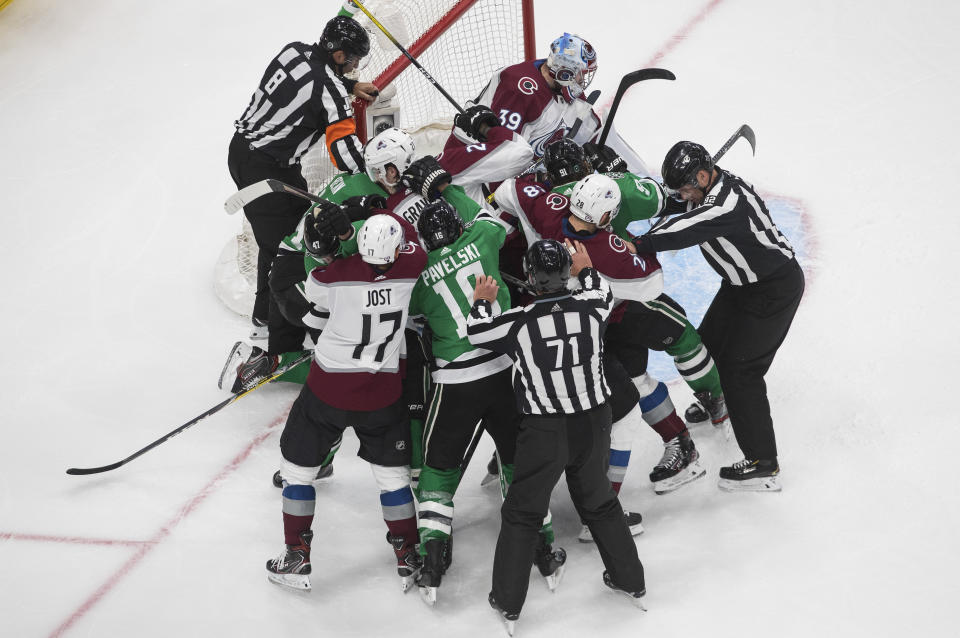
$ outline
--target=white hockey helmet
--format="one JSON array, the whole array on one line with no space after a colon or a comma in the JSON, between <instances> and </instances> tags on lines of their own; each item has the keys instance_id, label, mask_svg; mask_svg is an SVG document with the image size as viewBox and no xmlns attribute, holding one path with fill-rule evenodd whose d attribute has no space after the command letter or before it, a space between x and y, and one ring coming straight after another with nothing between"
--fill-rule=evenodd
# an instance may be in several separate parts
<instances>
[{"instance_id":1,"label":"white hockey helmet","mask_svg":"<svg viewBox=\"0 0 960 638\"><path fill-rule=\"evenodd\" d=\"M570 194L570 210L573 215L586 222L599 225L605 214L609 214L608 224L613 221L619 211L621 196L617 183L607 175L596 173L587 176L576 183Z\"/></svg>"},{"instance_id":2,"label":"white hockey helmet","mask_svg":"<svg viewBox=\"0 0 960 638\"><path fill-rule=\"evenodd\" d=\"M403 231L400 224L392 215L378 214L368 218L359 231L357 240L359 252L363 261L373 265L382 265L394 263L396 257L396 253L403 241Z\"/></svg>"},{"instance_id":3,"label":"white hockey helmet","mask_svg":"<svg viewBox=\"0 0 960 638\"><path fill-rule=\"evenodd\" d=\"M369 140L364 149L363 154L366 173L372 181L382 183L392 187L399 185L399 179L395 182L388 182L386 175L386 167L392 163L400 174L412 163L415 146L413 138L407 133L397 128L388 128Z\"/></svg>"}]
</instances>

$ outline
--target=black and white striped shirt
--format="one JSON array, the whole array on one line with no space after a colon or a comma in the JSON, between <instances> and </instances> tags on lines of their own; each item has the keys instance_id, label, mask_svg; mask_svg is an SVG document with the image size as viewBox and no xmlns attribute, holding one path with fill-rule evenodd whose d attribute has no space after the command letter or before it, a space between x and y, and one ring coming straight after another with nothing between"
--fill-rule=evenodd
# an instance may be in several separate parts
<instances>
[{"instance_id":1,"label":"black and white striped shirt","mask_svg":"<svg viewBox=\"0 0 960 638\"><path fill-rule=\"evenodd\" d=\"M285 46L277 57L272 60L242 117L235 122L236 129L250 144L251 148L258 149L285 165L295 165L309 149L325 135L332 162L342 171L359 172L363 170L362 144L355 134L356 129L350 93L356 82L339 76L327 62L324 54L313 45L295 42Z\"/></svg>"},{"instance_id":2,"label":"black and white striped shirt","mask_svg":"<svg viewBox=\"0 0 960 638\"><path fill-rule=\"evenodd\" d=\"M538 297L531 305L514 308L500 315L494 315L490 303L484 300L475 301L467 321L467 332L470 343L489 350L508 354L514 361L514 386L520 411L525 414L570 414L590 410L605 403L610 395L603 368L603 338L613 302L609 285L591 268L584 268L579 274L582 290Z\"/></svg>"},{"instance_id":3,"label":"black and white striped shirt","mask_svg":"<svg viewBox=\"0 0 960 638\"><path fill-rule=\"evenodd\" d=\"M718 178L700 206L688 203L686 212L663 218L635 242L639 252L653 252L680 249L698 244L707 262L720 276L735 286L757 282L794 258L794 251L790 243L775 225L765 204L750 184L725 170L717 168Z\"/></svg>"}]
</instances>

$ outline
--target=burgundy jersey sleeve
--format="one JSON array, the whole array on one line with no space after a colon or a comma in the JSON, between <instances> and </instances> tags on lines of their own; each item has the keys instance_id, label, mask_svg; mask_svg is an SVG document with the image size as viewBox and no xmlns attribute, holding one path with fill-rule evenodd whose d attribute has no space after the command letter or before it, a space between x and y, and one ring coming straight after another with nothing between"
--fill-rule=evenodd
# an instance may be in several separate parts
<instances>
[{"instance_id":1,"label":"burgundy jersey sleeve","mask_svg":"<svg viewBox=\"0 0 960 638\"><path fill-rule=\"evenodd\" d=\"M630 247L617 235L601 230L594 235L585 243L595 268L609 284L615 298L622 300L645 301L653 299L660 295L663 289L663 276L661 267L655 255L649 253L635 254L630 251Z\"/></svg>"}]
</instances>

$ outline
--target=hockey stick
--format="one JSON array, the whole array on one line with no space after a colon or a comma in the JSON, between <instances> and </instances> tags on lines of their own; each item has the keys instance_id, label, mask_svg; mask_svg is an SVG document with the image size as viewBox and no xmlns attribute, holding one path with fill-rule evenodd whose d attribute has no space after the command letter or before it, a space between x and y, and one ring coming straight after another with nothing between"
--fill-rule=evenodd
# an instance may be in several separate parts
<instances>
[{"instance_id":1,"label":"hockey stick","mask_svg":"<svg viewBox=\"0 0 960 638\"><path fill-rule=\"evenodd\" d=\"M227 213L232 215L251 202L271 192L285 193L299 197L315 203L322 203L324 200L301 189L284 183L275 179L266 179L247 186L228 198L225 202L224 207Z\"/></svg>"},{"instance_id":2,"label":"hockey stick","mask_svg":"<svg viewBox=\"0 0 960 638\"><path fill-rule=\"evenodd\" d=\"M424 76L460 113L465 113L464 109L458 103L433 77L400 43L370 12L359 0L353 0L353 2L384 34Z\"/></svg>"},{"instance_id":3,"label":"hockey stick","mask_svg":"<svg viewBox=\"0 0 960 638\"><path fill-rule=\"evenodd\" d=\"M507 273L501 271L500 275L504 282L515 286L531 294L536 294L531 287L530 284Z\"/></svg>"},{"instance_id":4,"label":"hockey stick","mask_svg":"<svg viewBox=\"0 0 960 638\"><path fill-rule=\"evenodd\" d=\"M744 124L735 132L712 158L714 164L742 137L748 141L755 156L756 142L755 133L749 125Z\"/></svg>"},{"instance_id":5,"label":"hockey stick","mask_svg":"<svg viewBox=\"0 0 960 638\"><path fill-rule=\"evenodd\" d=\"M312 357L312 352L307 352L292 362L279 368L269 376L263 379L248 389L233 394L225 400L131 455L120 461L100 467L88 468L68 468L65 473L72 475L84 475L100 473L110 471L118 468L133 460L186 430L205 418L219 411L226 406L265 384L276 379L288 371Z\"/></svg>"},{"instance_id":6,"label":"hockey stick","mask_svg":"<svg viewBox=\"0 0 960 638\"><path fill-rule=\"evenodd\" d=\"M652 79L676 80L675 75L669 70L658 68L645 68L627 74L622 78L609 111L600 137L598 141L598 145L603 146L609 133L614 118L617 112L620 103L626 91L633 85L641 81Z\"/></svg>"}]
</instances>

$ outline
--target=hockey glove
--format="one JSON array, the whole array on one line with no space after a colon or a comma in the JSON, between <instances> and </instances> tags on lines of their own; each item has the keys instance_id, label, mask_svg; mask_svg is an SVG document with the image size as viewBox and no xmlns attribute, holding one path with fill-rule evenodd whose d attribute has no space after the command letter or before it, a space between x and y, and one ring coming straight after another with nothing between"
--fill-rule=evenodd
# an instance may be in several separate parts
<instances>
[{"instance_id":1,"label":"hockey glove","mask_svg":"<svg viewBox=\"0 0 960 638\"><path fill-rule=\"evenodd\" d=\"M609 146L596 144L588 142L583 145L583 149L586 156L595 170L600 173L617 172L627 172L628 168L625 160Z\"/></svg>"},{"instance_id":2,"label":"hockey glove","mask_svg":"<svg viewBox=\"0 0 960 638\"><path fill-rule=\"evenodd\" d=\"M344 200L343 207L351 221L366 220L372 213L374 209L386 209L386 200L380 195L374 194L353 196Z\"/></svg>"},{"instance_id":3,"label":"hockey glove","mask_svg":"<svg viewBox=\"0 0 960 638\"><path fill-rule=\"evenodd\" d=\"M327 235L332 233L339 236L352 232L352 227L350 218L345 207L334 204L330 202L325 202L322 204L318 204L314 210L314 227L319 235Z\"/></svg>"},{"instance_id":4,"label":"hockey glove","mask_svg":"<svg viewBox=\"0 0 960 638\"><path fill-rule=\"evenodd\" d=\"M472 137L482 142L486 141L486 134L488 129L501 124L499 117L488 107L482 104L469 107L462 113L458 113L454 119L454 124Z\"/></svg>"},{"instance_id":5,"label":"hockey glove","mask_svg":"<svg viewBox=\"0 0 960 638\"><path fill-rule=\"evenodd\" d=\"M441 188L451 182L451 176L437 161L433 156L427 155L412 163L401 176L402 183L412 191L419 194L430 202L440 196Z\"/></svg>"}]
</instances>

